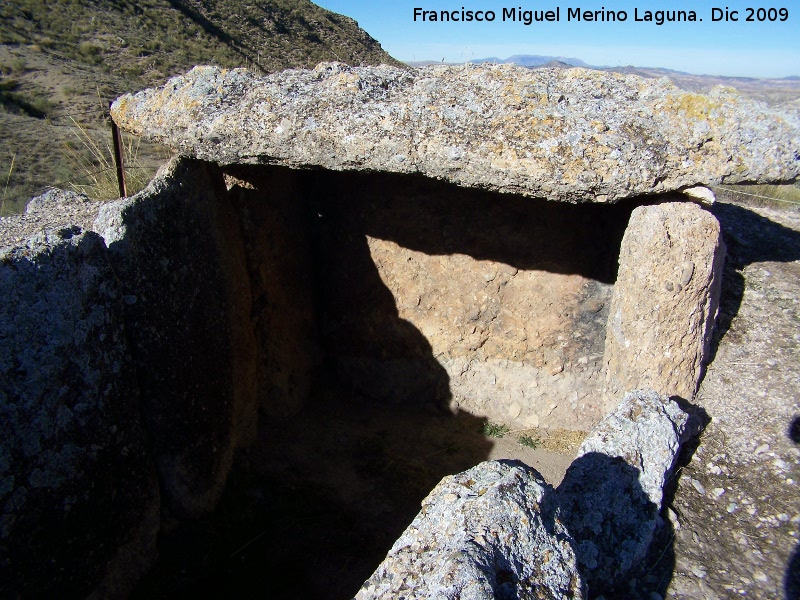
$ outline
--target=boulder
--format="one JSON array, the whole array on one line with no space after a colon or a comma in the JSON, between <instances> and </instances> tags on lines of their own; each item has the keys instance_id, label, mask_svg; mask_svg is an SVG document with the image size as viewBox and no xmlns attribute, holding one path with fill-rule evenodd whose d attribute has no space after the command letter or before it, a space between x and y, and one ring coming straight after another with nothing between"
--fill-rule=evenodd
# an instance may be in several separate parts
<instances>
[{"instance_id":1,"label":"boulder","mask_svg":"<svg viewBox=\"0 0 800 600\"><path fill-rule=\"evenodd\" d=\"M672 401L652 390L629 392L614 411L605 417L586 439L547 508L558 515L576 542L576 552L581 572L593 595L623 583L626 576L645 556L652 540L663 499L663 488L671 475L682 444L697 431L696 423Z\"/></svg>"},{"instance_id":2,"label":"boulder","mask_svg":"<svg viewBox=\"0 0 800 600\"><path fill-rule=\"evenodd\" d=\"M9 250L17 246L25 246L29 238L48 230L59 230L71 227L77 227L84 230L90 230L98 210L102 203L90 200L86 195L58 189L52 189L30 200L24 213L8 218L0 218L0 249Z\"/></svg>"},{"instance_id":3,"label":"boulder","mask_svg":"<svg viewBox=\"0 0 800 600\"><path fill-rule=\"evenodd\" d=\"M694 186L680 191L682 194L691 200L707 206L713 206L716 201L716 196L712 189L704 186Z\"/></svg>"},{"instance_id":4,"label":"boulder","mask_svg":"<svg viewBox=\"0 0 800 600\"><path fill-rule=\"evenodd\" d=\"M694 203L676 202L635 208L622 241L617 279L614 288L608 320L604 357L606 372L605 412L612 410L615 401L625 390L651 388L662 394L692 399L700 379L705 359L709 356L711 337L718 307L725 250L717 218Z\"/></svg>"},{"instance_id":5,"label":"boulder","mask_svg":"<svg viewBox=\"0 0 800 600\"><path fill-rule=\"evenodd\" d=\"M404 597L409 598L575 598L592 597L625 584L627 575L644 557L650 545L663 499L663 488L672 472L682 444L697 431L696 424L675 402L648 389L626 394L622 402L587 437L559 487L554 491L536 471L517 461L487 461L462 473L444 478L422 503L422 510L394 545L384 561L356 595L357 600Z\"/></svg>"},{"instance_id":6,"label":"boulder","mask_svg":"<svg viewBox=\"0 0 800 600\"><path fill-rule=\"evenodd\" d=\"M718 183L788 181L800 176L800 117L776 111L726 88L716 88L707 96L680 90L668 81L579 68L531 70L511 65L432 66L412 71L393 67L350 67L337 63L323 63L310 70L295 69L260 77L245 70L198 67L162 86L119 98L112 106L112 117L123 129L173 147L185 155L222 164L279 164L287 166L422 174L466 186L570 202L612 202L618 199Z\"/></svg>"},{"instance_id":7,"label":"boulder","mask_svg":"<svg viewBox=\"0 0 800 600\"><path fill-rule=\"evenodd\" d=\"M553 490L535 470L518 461L488 461L459 474L444 478L422 502L422 510L393 546L387 557L356 595L357 600L377 598L457 598L473 600L503 598L585 598L586 590L577 568L572 539L558 520L541 512L542 503Z\"/></svg>"},{"instance_id":8,"label":"boulder","mask_svg":"<svg viewBox=\"0 0 800 600\"><path fill-rule=\"evenodd\" d=\"M84 214L89 203L85 197L58 191L32 202L26 215L14 221L5 218L6 241L16 239L11 230L27 239L0 252L0 435L0 597L34 597L56 593L64 597L84 596L98 587L107 598L125 596L154 558L159 519L159 492L153 464L140 418L140 399L135 368L128 350L123 314L124 302L102 237L71 223L56 229L62 209L68 215ZM38 226L49 227L34 234Z\"/></svg>"}]
</instances>

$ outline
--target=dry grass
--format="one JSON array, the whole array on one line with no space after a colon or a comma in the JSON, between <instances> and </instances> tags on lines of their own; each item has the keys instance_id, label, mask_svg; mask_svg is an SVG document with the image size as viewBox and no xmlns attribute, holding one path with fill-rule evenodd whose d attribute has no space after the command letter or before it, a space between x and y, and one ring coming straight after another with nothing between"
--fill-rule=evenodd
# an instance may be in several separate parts
<instances>
[{"instance_id":1,"label":"dry grass","mask_svg":"<svg viewBox=\"0 0 800 600\"><path fill-rule=\"evenodd\" d=\"M2 200L0 200L0 216L4 216L6 213L6 200L8 193L8 188L11 178L13 171L16 158L16 152L12 157L8 173L5 177L4 188L3 193Z\"/></svg>"},{"instance_id":2,"label":"dry grass","mask_svg":"<svg viewBox=\"0 0 800 600\"><path fill-rule=\"evenodd\" d=\"M72 119L73 125L71 129L79 144L65 144L67 157L77 178L68 183L69 187L77 192L85 194L95 200L111 200L119 197L119 188L113 151L109 143L101 144L92 137L88 130ZM151 172L139 163L139 141L131 137L123 138L123 153L125 168L125 176L128 195L133 195L144 188L149 183Z\"/></svg>"},{"instance_id":3,"label":"dry grass","mask_svg":"<svg viewBox=\"0 0 800 600\"><path fill-rule=\"evenodd\" d=\"M564 454L570 454L576 452L588 434L588 432L562 429L556 429L554 430L548 430L546 434L541 437L541 443L539 447L544 450Z\"/></svg>"},{"instance_id":4,"label":"dry grass","mask_svg":"<svg viewBox=\"0 0 800 600\"><path fill-rule=\"evenodd\" d=\"M791 211L800 211L800 187L796 184L768 185L746 184L735 185L715 186L714 190L719 200L749 206L763 207Z\"/></svg>"},{"instance_id":5,"label":"dry grass","mask_svg":"<svg viewBox=\"0 0 800 600\"><path fill-rule=\"evenodd\" d=\"M41 194L50 187L72 189L76 186L92 187L95 183L87 174L102 169L108 169L98 175L107 177L115 182L115 171L108 147L112 144L111 132L107 124L101 122L76 119L99 151L108 166L96 159L84 143L82 132L68 119L54 123L0 112L0 129L3 133L4 144L0 144L0 197L5 191L3 215L23 213L30 199ZM137 140L123 133L129 178L149 181L155 173L171 156L170 150L165 147ZM105 186L111 193L99 193L100 197L110 198L119 196L118 188L115 184ZM8 176L12 158L14 162L13 172ZM82 155L82 160L75 160L74 154ZM129 193L137 189L129 184ZM99 192L88 191L93 196Z\"/></svg>"},{"instance_id":6,"label":"dry grass","mask_svg":"<svg viewBox=\"0 0 800 600\"><path fill-rule=\"evenodd\" d=\"M506 435L520 433L516 440L520 444L535 449L539 449L562 454L571 454L576 451L587 436L589 432L560 429L550 429L527 428L511 430L507 425L487 422L481 427L481 433L488 437L502 438Z\"/></svg>"}]
</instances>

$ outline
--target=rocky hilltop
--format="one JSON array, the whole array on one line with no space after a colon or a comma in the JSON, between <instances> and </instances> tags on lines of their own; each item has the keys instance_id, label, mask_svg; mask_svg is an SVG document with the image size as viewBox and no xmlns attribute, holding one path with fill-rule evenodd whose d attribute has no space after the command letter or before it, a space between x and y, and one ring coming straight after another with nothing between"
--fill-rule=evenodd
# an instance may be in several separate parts
<instances>
[{"instance_id":1,"label":"rocky hilltop","mask_svg":"<svg viewBox=\"0 0 800 600\"><path fill-rule=\"evenodd\" d=\"M295 70L260 78L246 71L199 67L159 88L120 97L111 112L121 127L179 150L182 154L222 164L278 164L297 167L418 173L466 186L570 202L610 202L639 195L661 193L699 184L794 180L800 173L800 119L769 109L728 89L717 88L708 96L681 91L665 79L657 80L579 69L533 71L510 65L493 66L429 67L411 72L387 66L355 68L339 64L322 64L311 70Z\"/></svg>"},{"instance_id":2,"label":"rocky hilltop","mask_svg":"<svg viewBox=\"0 0 800 600\"><path fill-rule=\"evenodd\" d=\"M113 115L123 127L172 146L180 153L141 194L102 205L77 194L52 192L31 202L25 214L0 220L0 414L6 434L0 443L0 595L124 596L152 563L161 524L206 516L222 496L237 451L251 444L262 419L295 414L322 373L380 406L399 404L427 413L469 414L514 426L594 430L557 492L524 465L487 463L441 484L361 596L392 595L429 540L459 560L429 553L422 571L438 578L484 573L489 584L474 590L477 598L541 588L580 598L621 583L650 545L666 482L681 445L695 429L670 396L692 401L710 352L725 249L709 190L661 193L724 180L777 181L794 178L800 168L799 121L722 90L707 97L680 92L667 83L576 69L532 72L511 67L435 67L412 73L391 67L353 68L331 63L264 77L206 67L114 103ZM555 553L538 555L528 547L538 539ZM423 577L418 590L445 588Z\"/></svg>"}]
</instances>

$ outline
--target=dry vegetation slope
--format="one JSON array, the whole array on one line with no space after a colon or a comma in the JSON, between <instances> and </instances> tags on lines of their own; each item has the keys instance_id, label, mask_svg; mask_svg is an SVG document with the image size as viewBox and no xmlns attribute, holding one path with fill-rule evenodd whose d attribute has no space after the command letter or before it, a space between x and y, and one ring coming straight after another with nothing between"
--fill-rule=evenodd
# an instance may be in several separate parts
<instances>
[{"instance_id":1,"label":"dry vegetation slope","mask_svg":"<svg viewBox=\"0 0 800 600\"><path fill-rule=\"evenodd\" d=\"M268 72L299 66L312 66L323 60L338 60L351 64L398 64L351 18L329 12L306 0L270 0L255 2L231 0L74 0L5 0L0 6L0 132L0 192L4 197L3 213L19 211L32 193L48 185L69 181L85 182L85 175L70 161L67 143L81 149L70 115L100 143L102 150L110 139L104 117L108 101L125 92L152 86L197 64L214 64L226 67L245 66L257 71ZM143 165L157 165L159 156L150 149L143 149Z\"/></svg>"}]
</instances>

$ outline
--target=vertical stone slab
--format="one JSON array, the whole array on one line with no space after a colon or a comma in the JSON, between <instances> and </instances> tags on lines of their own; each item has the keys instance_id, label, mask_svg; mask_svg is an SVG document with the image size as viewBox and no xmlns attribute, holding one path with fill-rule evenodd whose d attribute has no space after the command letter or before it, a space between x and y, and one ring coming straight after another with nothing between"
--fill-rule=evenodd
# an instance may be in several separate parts
<instances>
[{"instance_id":1,"label":"vertical stone slab","mask_svg":"<svg viewBox=\"0 0 800 600\"><path fill-rule=\"evenodd\" d=\"M719 298L725 247L720 235L720 225L713 215L693 203L666 203L657 205L637 207L633 212L622 242L617 280L614 289L607 328L604 361L606 369L604 403L605 413L613 409L613 403L627 391L646 388L654 389L660 394L691 399L695 394L709 349Z\"/></svg>"},{"instance_id":2,"label":"vertical stone slab","mask_svg":"<svg viewBox=\"0 0 800 600\"><path fill-rule=\"evenodd\" d=\"M173 513L180 517L196 517L213 508L222 492L231 465L234 450L254 436L256 417L256 341L250 324L251 295L238 219L228 202L221 173L201 161L178 160L140 195L104 206L93 225L109 246L111 262L123 288L126 326L141 393L144 421L151 439L163 497Z\"/></svg>"},{"instance_id":3,"label":"vertical stone slab","mask_svg":"<svg viewBox=\"0 0 800 600\"><path fill-rule=\"evenodd\" d=\"M607 592L612 597L625 597L613 594L614 588L625 589L630 573L646 555L656 529L656 523L662 504L664 487L671 474L683 443L696 433L697 422L679 408L676 402L651 390L639 390L626 395L585 440L546 509L556 512L574 540L579 569L594 597Z\"/></svg>"},{"instance_id":4,"label":"vertical stone slab","mask_svg":"<svg viewBox=\"0 0 800 600\"><path fill-rule=\"evenodd\" d=\"M485 461L466 471L444 478L422 502L422 509L392 547L385 559L356 594L355 600L451 598L470 600L486 600L518 598L579 600L590 597L577 563L574 540L554 512L542 510L554 493L538 472L518 460Z\"/></svg>"},{"instance_id":5,"label":"vertical stone slab","mask_svg":"<svg viewBox=\"0 0 800 600\"><path fill-rule=\"evenodd\" d=\"M284 417L297 412L309 396L313 372L320 362L316 308L315 271L312 248L314 244L309 227L311 214L301 193L302 185L297 181L308 177L307 173L280 168L240 166L226 169L227 200L237 213L245 252L252 299L251 324L258 343L257 373L259 410L263 415Z\"/></svg>"},{"instance_id":6,"label":"vertical stone slab","mask_svg":"<svg viewBox=\"0 0 800 600\"><path fill-rule=\"evenodd\" d=\"M626 394L613 412L605 417L585 440L560 486L554 491L536 471L517 461L487 461L456 475L444 477L423 501L421 511L392 547L387 556L355 596L357 600L385 598L573 598L594 597L626 588L631 572L646 555L654 534L665 488L683 443L696 433L697 422L679 408L677 403L649 389Z\"/></svg>"},{"instance_id":7,"label":"vertical stone slab","mask_svg":"<svg viewBox=\"0 0 800 600\"><path fill-rule=\"evenodd\" d=\"M123 301L101 236L72 225L34 235L22 244L0 252L0 490L0 597L84 597L95 588L104 597L125 597L154 558L159 519L159 492L154 468L141 421L136 374L128 351L123 316ZM48 211L46 202L39 207Z\"/></svg>"}]
</instances>

